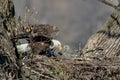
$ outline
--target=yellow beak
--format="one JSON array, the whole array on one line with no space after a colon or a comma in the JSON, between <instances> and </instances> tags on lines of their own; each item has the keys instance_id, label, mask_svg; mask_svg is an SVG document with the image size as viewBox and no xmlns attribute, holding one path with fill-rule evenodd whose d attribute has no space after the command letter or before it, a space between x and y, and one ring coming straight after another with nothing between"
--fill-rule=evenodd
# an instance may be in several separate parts
<instances>
[{"instance_id":1,"label":"yellow beak","mask_svg":"<svg viewBox=\"0 0 120 80\"><path fill-rule=\"evenodd\" d=\"M62 51L62 46L60 45L58 45L58 50L61 51Z\"/></svg>"}]
</instances>

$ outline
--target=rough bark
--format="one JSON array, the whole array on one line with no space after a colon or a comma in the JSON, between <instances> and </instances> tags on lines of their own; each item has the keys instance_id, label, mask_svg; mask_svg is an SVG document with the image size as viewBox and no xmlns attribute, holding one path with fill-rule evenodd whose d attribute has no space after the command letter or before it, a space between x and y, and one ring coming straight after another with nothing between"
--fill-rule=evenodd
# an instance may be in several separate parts
<instances>
[{"instance_id":1,"label":"rough bark","mask_svg":"<svg viewBox=\"0 0 120 80\"><path fill-rule=\"evenodd\" d=\"M1 70L0 79L11 79L19 77L19 67L17 63L18 59L17 61L17 55L15 51L16 51L15 47L15 43L12 39L12 36L14 36L13 31L14 26L15 28L15 20L14 15L15 17L14 5L12 0L0 0L0 68Z\"/></svg>"},{"instance_id":2,"label":"rough bark","mask_svg":"<svg viewBox=\"0 0 120 80\"><path fill-rule=\"evenodd\" d=\"M87 57L91 58L96 57L97 57L102 60L108 58L113 58L117 57L119 58L120 54L120 11L118 10L116 10L109 18L101 28L101 29L96 32L96 33L91 36L83 50L84 56ZM118 59L116 60L120 60L120 59Z\"/></svg>"}]
</instances>

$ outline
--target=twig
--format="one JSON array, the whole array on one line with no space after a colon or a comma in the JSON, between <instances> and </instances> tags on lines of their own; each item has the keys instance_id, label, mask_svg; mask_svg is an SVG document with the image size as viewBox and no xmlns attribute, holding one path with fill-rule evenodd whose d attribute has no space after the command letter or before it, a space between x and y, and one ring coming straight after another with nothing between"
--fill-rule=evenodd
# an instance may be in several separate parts
<instances>
[{"instance_id":1,"label":"twig","mask_svg":"<svg viewBox=\"0 0 120 80\"><path fill-rule=\"evenodd\" d=\"M54 78L47 76L44 75L39 73L40 72L38 72L34 70L33 71L30 67L26 67L27 69L31 69L31 72L32 72L40 76L44 77L48 79L55 80Z\"/></svg>"},{"instance_id":2,"label":"twig","mask_svg":"<svg viewBox=\"0 0 120 80\"><path fill-rule=\"evenodd\" d=\"M118 9L118 6L114 5L113 4L108 2L105 0L97 0L109 6L115 8L113 9Z\"/></svg>"}]
</instances>

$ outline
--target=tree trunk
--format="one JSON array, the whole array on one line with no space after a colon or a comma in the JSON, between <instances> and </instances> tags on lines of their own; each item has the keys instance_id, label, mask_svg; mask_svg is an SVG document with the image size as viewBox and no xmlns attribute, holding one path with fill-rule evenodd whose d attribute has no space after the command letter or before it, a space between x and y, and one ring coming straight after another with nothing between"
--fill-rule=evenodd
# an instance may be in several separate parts
<instances>
[{"instance_id":1,"label":"tree trunk","mask_svg":"<svg viewBox=\"0 0 120 80\"><path fill-rule=\"evenodd\" d=\"M12 39L12 36L14 36L13 31L14 26L15 28L15 20L14 15L15 17L14 5L12 0L0 0L0 66L1 64L0 68L1 70L0 75L0 79L14 79L12 78L18 77L19 72L18 69L19 71L18 67L19 69L17 62L17 55L15 51L15 43Z\"/></svg>"},{"instance_id":2,"label":"tree trunk","mask_svg":"<svg viewBox=\"0 0 120 80\"><path fill-rule=\"evenodd\" d=\"M85 57L90 57L88 58L99 57L97 58L104 60L102 59L110 58L119 57L120 53L120 11L118 10L116 10L109 18L106 22L101 28L101 29L96 32L96 33L91 36L83 50L83 53Z\"/></svg>"}]
</instances>

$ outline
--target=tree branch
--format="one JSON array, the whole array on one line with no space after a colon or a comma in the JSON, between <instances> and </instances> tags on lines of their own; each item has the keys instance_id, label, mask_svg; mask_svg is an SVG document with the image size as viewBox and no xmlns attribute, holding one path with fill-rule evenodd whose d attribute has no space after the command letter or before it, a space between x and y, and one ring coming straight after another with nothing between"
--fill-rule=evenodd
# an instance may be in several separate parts
<instances>
[{"instance_id":1,"label":"tree branch","mask_svg":"<svg viewBox=\"0 0 120 80\"><path fill-rule=\"evenodd\" d=\"M115 5L105 0L97 0L109 6L114 8L115 9L119 9L118 6Z\"/></svg>"}]
</instances>

